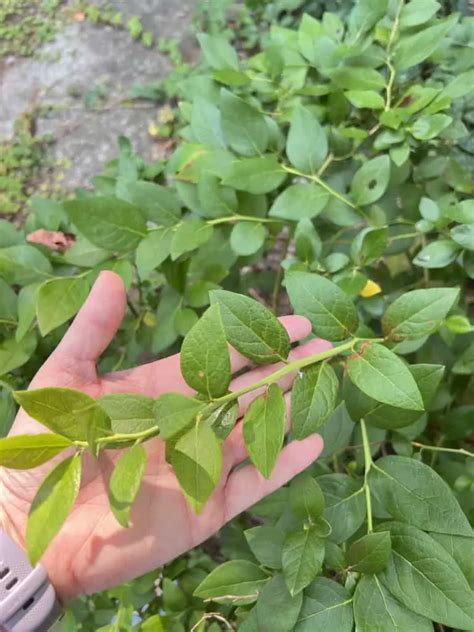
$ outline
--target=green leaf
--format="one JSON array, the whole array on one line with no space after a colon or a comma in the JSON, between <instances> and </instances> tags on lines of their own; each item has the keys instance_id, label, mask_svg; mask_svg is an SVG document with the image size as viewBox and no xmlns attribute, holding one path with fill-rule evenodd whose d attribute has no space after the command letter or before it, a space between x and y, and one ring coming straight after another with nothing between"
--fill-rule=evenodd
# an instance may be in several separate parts
<instances>
[{"instance_id":1,"label":"green leaf","mask_svg":"<svg viewBox=\"0 0 474 632\"><path fill-rule=\"evenodd\" d=\"M176 313L174 321L175 326L176 330L179 335L183 336L187 335L193 326L198 322L199 318L195 311L189 308L180 308Z\"/></svg>"},{"instance_id":2,"label":"green leaf","mask_svg":"<svg viewBox=\"0 0 474 632\"><path fill-rule=\"evenodd\" d=\"M237 255L248 256L257 252L264 244L267 233L265 226L260 223L241 221L233 226L230 237L230 245L232 249Z\"/></svg>"},{"instance_id":3,"label":"green leaf","mask_svg":"<svg viewBox=\"0 0 474 632\"><path fill-rule=\"evenodd\" d=\"M313 521L317 519L322 515L324 508L324 495L318 483L312 476L307 473L303 473L291 481L290 486L290 508L292 513L297 517L304 520L309 520Z\"/></svg>"},{"instance_id":4,"label":"green leaf","mask_svg":"<svg viewBox=\"0 0 474 632\"><path fill-rule=\"evenodd\" d=\"M109 485L109 501L110 507L119 524L123 527L127 528L129 524L131 508L139 492L146 466L146 453L144 447L139 444L127 450L123 456L117 461L112 474Z\"/></svg>"},{"instance_id":5,"label":"green leaf","mask_svg":"<svg viewBox=\"0 0 474 632\"><path fill-rule=\"evenodd\" d=\"M332 528L330 539L337 543L345 542L363 523L366 515L366 511L363 492L363 488L358 481L345 474L329 474L318 477L317 481L322 489L324 494L326 506L323 516L330 524Z\"/></svg>"},{"instance_id":6,"label":"green leaf","mask_svg":"<svg viewBox=\"0 0 474 632\"><path fill-rule=\"evenodd\" d=\"M140 624L140 632L165 632L165 628L163 626L163 621L160 615L156 614L148 618Z\"/></svg>"},{"instance_id":7,"label":"green leaf","mask_svg":"<svg viewBox=\"0 0 474 632\"><path fill-rule=\"evenodd\" d=\"M453 241L444 239L439 239L438 241L432 242L422 249L413 260L413 263L418 266L426 268L443 268L454 262L461 249L460 245Z\"/></svg>"},{"instance_id":8,"label":"green leaf","mask_svg":"<svg viewBox=\"0 0 474 632\"><path fill-rule=\"evenodd\" d=\"M141 279L147 279L152 271L159 267L164 260L170 255L172 233L170 228L161 227L149 232L147 235L139 244L136 251L136 263L138 272Z\"/></svg>"},{"instance_id":9,"label":"green leaf","mask_svg":"<svg viewBox=\"0 0 474 632\"><path fill-rule=\"evenodd\" d=\"M169 227L173 226L179 222L181 218L181 210L179 201L174 192L170 189L150 182L142 181L127 182L125 186L125 199L132 204L142 210L147 219L162 227Z\"/></svg>"},{"instance_id":10,"label":"green leaf","mask_svg":"<svg viewBox=\"0 0 474 632\"><path fill-rule=\"evenodd\" d=\"M195 250L200 246L208 241L212 237L213 231L213 227L202 220L196 218L192 219L188 219L177 226L175 231L171 240L170 250L171 258L174 261L183 254Z\"/></svg>"},{"instance_id":11,"label":"green leaf","mask_svg":"<svg viewBox=\"0 0 474 632\"><path fill-rule=\"evenodd\" d=\"M383 75L372 68L351 66L342 66L326 73L335 85L345 90L377 90L382 89L385 85L385 81Z\"/></svg>"},{"instance_id":12,"label":"green leaf","mask_svg":"<svg viewBox=\"0 0 474 632\"><path fill-rule=\"evenodd\" d=\"M196 399L177 393L165 393L156 400L155 407L155 416L160 432L161 437L166 440L172 439L179 434L189 426L196 423L197 416L202 412L205 407L205 403Z\"/></svg>"},{"instance_id":13,"label":"green leaf","mask_svg":"<svg viewBox=\"0 0 474 632\"><path fill-rule=\"evenodd\" d=\"M219 305L212 305L191 329L183 341L180 357L181 372L187 384L200 393L204 394L211 399L219 397L226 393L231 379L231 372L229 352Z\"/></svg>"},{"instance_id":14,"label":"green leaf","mask_svg":"<svg viewBox=\"0 0 474 632\"><path fill-rule=\"evenodd\" d=\"M315 333L325 339L335 341L347 338L357 330L358 320L356 309L349 296L335 284L319 275L305 272L291 272L285 276L285 282L291 303L296 313L306 316L311 322Z\"/></svg>"},{"instance_id":15,"label":"green leaf","mask_svg":"<svg viewBox=\"0 0 474 632\"><path fill-rule=\"evenodd\" d=\"M339 388L339 383L336 375L330 364L326 362L321 362L300 372L296 378L291 393L292 431L296 439L300 440L317 431L327 420L334 410Z\"/></svg>"},{"instance_id":16,"label":"green leaf","mask_svg":"<svg viewBox=\"0 0 474 632\"><path fill-rule=\"evenodd\" d=\"M287 331L273 313L260 303L243 295L222 290L210 291L211 304L218 303L221 307L221 313L227 340L232 346L249 359L258 364L270 364L287 358L290 350L290 342Z\"/></svg>"},{"instance_id":17,"label":"green leaf","mask_svg":"<svg viewBox=\"0 0 474 632\"><path fill-rule=\"evenodd\" d=\"M0 375L3 375L12 371L22 366L29 361L36 347L36 337L34 333L30 333L24 337L19 341L13 338L7 339L0 343Z\"/></svg>"},{"instance_id":18,"label":"green leaf","mask_svg":"<svg viewBox=\"0 0 474 632\"><path fill-rule=\"evenodd\" d=\"M102 396L96 400L99 405L106 413L111 420L111 426L114 434L129 434L143 432L148 430L156 426L155 406L155 402L152 398L137 394L129 394L120 393Z\"/></svg>"},{"instance_id":19,"label":"green leaf","mask_svg":"<svg viewBox=\"0 0 474 632\"><path fill-rule=\"evenodd\" d=\"M424 29L415 34L402 37L394 47L394 65L399 70L404 70L420 63L432 55L441 44L444 38L451 30L459 19L459 14L454 14L430 27Z\"/></svg>"},{"instance_id":20,"label":"green leaf","mask_svg":"<svg viewBox=\"0 0 474 632\"><path fill-rule=\"evenodd\" d=\"M302 606L294 632L313 632L322 631L352 632L353 626L352 599L348 591L338 583L325 577L318 577L311 584L305 592Z\"/></svg>"},{"instance_id":21,"label":"green leaf","mask_svg":"<svg viewBox=\"0 0 474 632\"><path fill-rule=\"evenodd\" d=\"M314 526L309 526L290 533L285 539L283 546L282 557L282 564L283 574L287 586L292 596L296 595L309 585L321 569L324 558L324 540L320 537L318 532Z\"/></svg>"},{"instance_id":22,"label":"green leaf","mask_svg":"<svg viewBox=\"0 0 474 632\"><path fill-rule=\"evenodd\" d=\"M0 439L0 464L2 467L15 469L29 469L34 468L48 461L68 447L73 445L68 439L62 436L49 433L47 434L23 435L17 435Z\"/></svg>"},{"instance_id":23,"label":"green leaf","mask_svg":"<svg viewBox=\"0 0 474 632\"><path fill-rule=\"evenodd\" d=\"M382 524L384 530L388 527L391 533L393 554L387 567L379 576L384 585L403 605L419 614L449 627L471 630L474 624L474 604L471 591L466 579L457 564L441 545L428 535L414 527L395 522Z\"/></svg>"},{"instance_id":24,"label":"green leaf","mask_svg":"<svg viewBox=\"0 0 474 632\"><path fill-rule=\"evenodd\" d=\"M76 277L69 278L58 278L47 281L40 286L38 290L36 304L36 313L41 334L45 336L50 332L67 321L76 314L86 299L90 290L90 286L86 278Z\"/></svg>"},{"instance_id":25,"label":"green leaf","mask_svg":"<svg viewBox=\"0 0 474 632\"><path fill-rule=\"evenodd\" d=\"M201 207L200 214L207 218L219 218L237 213L238 205L238 200L236 192L230 188L221 186L220 181L218 177L208 172L204 172L201 176L198 182L198 194L199 202Z\"/></svg>"},{"instance_id":26,"label":"green leaf","mask_svg":"<svg viewBox=\"0 0 474 632\"><path fill-rule=\"evenodd\" d=\"M474 557L472 554L472 548L473 542L472 537L453 536L453 535L434 533L430 533L431 537L437 542L442 545L445 549L456 562L462 571L468 581L470 586L474 591Z\"/></svg>"},{"instance_id":27,"label":"green leaf","mask_svg":"<svg viewBox=\"0 0 474 632\"><path fill-rule=\"evenodd\" d=\"M413 137L419 140L426 141L434 138L437 136L451 124L453 120L449 115L439 113L432 115L426 115L419 117L411 127L410 130Z\"/></svg>"},{"instance_id":28,"label":"green leaf","mask_svg":"<svg viewBox=\"0 0 474 632\"><path fill-rule=\"evenodd\" d=\"M235 400L224 403L213 409L211 413L203 418L203 422L210 426L220 441L225 440L235 426L239 413L239 407L238 402Z\"/></svg>"},{"instance_id":29,"label":"green leaf","mask_svg":"<svg viewBox=\"0 0 474 632\"><path fill-rule=\"evenodd\" d=\"M294 629L301 607L303 599L302 593L292 596L289 592L282 575L276 575L264 586L259 596L256 607L258 632L287 632Z\"/></svg>"},{"instance_id":30,"label":"green leaf","mask_svg":"<svg viewBox=\"0 0 474 632\"><path fill-rule=\"evenodd\" d=\"M265 156L236 160L232 162L223 180L223 184L234 188L254 194L262 194L271 192L280 186L286 178L287 174L279 164L277 155L270 154Z\"/></svg>"},{"instance_id":31,"label":"green leaf","mask_svg":"<svg viewBox=\"0 0 474 632\"><path fill-rule=\"evenodd\" d=\"M452 372L456 374L465 375L470 375L474 373L474 343L471 343L456 360L452 368Z\"/></svg>"},{"instance_id":32,"label":"green leaf","mask_svg":"<svg viewBox=\"0 0 474 632\"><path fill-rule=\"evenodd\" d=\"M274 467L283 444L285 432L286 410L283 392L277 384L271 384L266 393L258 397L250 404L243 421L243 437L250 459L265 478L269 478Z\"/></svg>"},{"instance_id":33,"label":"green leaf","mask_svg":"<svg viewBox=\"0 0 474 632\"><path fill-rule=\"evenodd\" d=\"M390 173L390 160L388 155L382 155L367 161L362 166L353 176L351 188L351 194L356 205L366 205L371 204L379 199L385 192L389 183Z\"/></svg>"},{"instance_id":34,"label":"green leaf","mask_svg":"<svg viewBox=\"0 0 474 632\"><path fill-rule=\"evenodd\" d=\"M382 319L382 326L384 335L391 340L398 341L417 339L428 335L437 330L459 296L459 288L430 288L410 291L402 295L389 306Z\"/></svg>"},{"instance_id":35,"label":"green leaf","mask_svg":"<svg viewBox=\"0 0 474 632\"><path fill-rule=\"evenodd\" d=\"M102 248L121 253L126 253L136 248L140 241L146 234L146 226L144 217L138 207L117 198L105 197L89 197L81 199L71 200L64 202L65 211L78 230L92 243Z\"/></svg>"},{"instance_id":36,"label":"green leaf","mask_svg":"<svg viewBox=\"0 0 474 632\"><path fill-rule=\"evenodd\" d=\"M238 87L245 86L251 82L250 76L246 73L229 68L219 70L215 70L212 74L213 79L216 81L232 87Z\"/></svg>"},{"instance_id":37,"label":"green leaf","mask_svg":"<svg viewBox=\"0 0 474 632\"><path fill-rule=\"evenodd\" d=\"M399 456L387 456L378 460L370 474L370 486L380 505L396 520L402 521L424 530L455 535L461 535L468 536L472 535L472 529L465 515L446 482L430 467L421 462L411 458Z\"/></svg>"},{"instance_id":38,"label":"green leaf","mask_svg":"<svg viewBox=\"0 0 474 632\"><path fill-rule=\"evenodd\" d=\"M0 277L3 277L7 283L11 284L26 285L47 279L52 273L52 268L48 259L35 247L28 245L16 245L0 249Z\"/></svg>"},{"instance_id":39,"label":"green leaf","mask_svg":"<svg viewBox=\"0 0 474 632\"><path fill-rule=\"evenodd\" d=\"M102 436L109 434L111 429L110 420L94 399L79 391L67 388L48 388L15 392L13 396L26 413L54 432L72 440L88 440L95 431Z\"/></svg>"},{"instance_id":40,"label":"green leaf","mask_svg":"<svg viewBox=\"0 0 474 632\"><path fill-rule=\"evenodd\" d=\"M350 103L357 108L379 109L383 109L385 104L383 97L373 90L357 90L349 90L344 93Z\"/></svg>"},{"instance_id":41,"label":"green leaf","mask_svg":"<svg viewBox=\"0 0 474 632\"><path fill-rule=\"evenodd\" d=\"M357 420L363 417L365 421L376 427L386 429L394 429L408 426L416 421L423 414L419 411L410 411L378 402L358 391L364 399L364 404L365 410L361 410ZM444 373L444 367L439 365L420 364L418 365L410 365L409 369L415 380L422 396L425 407L428 407L435 395Z\"/></svg>"},{"instance_id":42,"label":"green leaf","mask_svg":"<svg viewBox=\"0 0 474 632\"><path fill-rule=\"evenodd\" d=\"M191 129L196 141L213 148L220 149L225 148L225 143L222 132L221 125L221 117L219 109L210 101L203 97L197 96L193 101L191 115Z\"/></svg>"},{"instance_id":43,"label":"green leaf","mask_svg":"<svg viewBox=\"0 0 474 632\"><path fill-rule=\"evenodd\" d=\"M373 632L377 630L381 632L433 632L433 624L427 619L415 613L398 602L382 584L377 576L363 576L358 583L354 595L354 614L356 627L359 632Z\"/></svg>"},{"instance_id":44,"label":"green leaf","mask_svg":"<svg viewBox=\"0 0 474 632\"><path fill-rule=\"evenodd\" d=\"M409 4L403 6L400 15L400 26L403 28L417 26L425 23L433 17L442 6L434 0L412 0Z\"/></svg>"},{"instance_id":45,"label":"green leaf","mask_svg":"<svg viewBox=\"0 0 474 632\"><path fill-rule=\"evenodd\" d=\"M364 266L373 263L383 256L388 243L388 228L366 228L358 233L351 245L351 256L355 263L360 266Z\"/></svg>"},{"instance_id":46,"label":"green leaf","mask_svg":"<svg viewBox=\"0 0 474 632\"><path fill-rule=\"evenodd\" d=\"M304 218L315 218L324 208L329 200L329 195L323 188L316 184L293 184L286 188L275 200L269 212L270 216L289 220L298 221Z\"/></svg>"},{"instance_id":47,"label":"green leaf","mask_svg":"<svg viewBox=\"0 0 474 632\"><path fill-rule=\"evenodd\" d=\"M414 378L402 360L384 346L374 343L357 343L353 354L348 358L346 366L350 379L361 391L380 402L410 410L425 410L422 397Z\"/></svg>"},{"instance_id":48,"label":"green leaf","mask_svg":"<svg viewBox=\"0 0 474 632\"><path fill-rule=\"evenodd\" d=\"M17 315L17 296L13 289L4 281L0 277L0 321L4 319L12 321L13 325L16 321Z\"/></svg>"},{"instance_id":49,"label":"green leaf","mask_svg":"<svg viewBox=\"0 0 474 632\"><path fill-rule=\"evenodd\" d=\"M323 162L327 155L328 151L328 145L327 136L325 131L315 116L306 108L300 105L293 110L286 146L286 152L291 163L297 169L304 173L312 174L316 172Z\"/></svg>"},{"instance_id":50,"label":"green leaf","mask_svg":"<svg viewBox=\"0 0 474 632\"><path fill-rule=\"evenodd\" d=\"M391 552L391 546L390 533L386 531L375 533L370 533L357 540L350 545L346 555L347 562L353 571L366 574L373 574L382 571L387 565Z\"/></svg>"},{"instance_id":51,"label":"green leaf","mask_svg":"<svg viewBox=\"0 0 474 632\"><path fill-rule=\"evenodd\" d=\"M50 472L41 484L30 507L26 531L26 544L30 561L33 566L37 564L53 539L58 533L74 505L80 489L81 473L81 454L76 454L63 461Z\"/></svg>"},{"instance_id":52,"label":"green leaf","mask_svg":"<svg viewBox=\"0 0 474 632\"><path fill-rule=\"evenodd\" d=\"M172 452L171 463L179 483L188 501L196 513L200 512L219 481L222 469L222 453L220 445L213 431L207 426L201 423L196 423L192 429L178 439Z\"/></svg>"},{"instance_id":53,"label":"green leaf","mask_svg":"<svg viewBox=\"0 0 474 632\"><path fill-rule=\"evenodd\" d=\"M244 534L251 551L262 565L272 569L281 569L281 560L284 537L284 533L275 527L267 526L258 526L253 528L245 530Z\"/></svg>"},{"instance_id":54,"label":"green leaf","mask_svg":"<svg viewBox=\"0 0 474 632\"><path fill-rule=\"evenodd\" d=\"M230 146L235 152L244 156L255 156L264 153L267 148L269 140L269 131L264 116L260 112L240 98L231 93L231 92L222 88L221 95L220 106L222 131L225 139Z\"/></svg>"},{"instance_id":55,"label":"green leaf","mask_svg":"<svg viewBox=\"0 0 474 632\"><path fill-rule=\"evenodd\" d=\"M308 263L312 263L320 257L322 253L322 242L311 220L307 218L303 218L297 223L295 233L295 253L299 259Z\"/></svg>"},{"instance_id":56,"label":"green leaf","mask_svg":"<svg viewBox=\"0 0 474 632\"><path fill-rule=\"evenodd\" d=\"M269 579L268 575L255 564L249 561L243 560L233 560L224 563L214 569L194 591L194 595L199 598L207 600L211 600L220 603L227 603L233 605L245 605L256 601L259 593Z\"/></svg>"},{"instance_id":57,"label":"green leaf","mask_svg":"<svg viewBox=\"0 0 474 632\"><path fill-rule=\"evenodd\" d=\"M461 246L466 249L473 251L474 249L474 224L462 224L451 229L450 234L453 240Z\"/></svg>"},{"instance_id":58,"label":"green leaf","mask_svg":"<svg viewBox=\"0 0 474 632\"><path fill-rule=\"evenodd\" d=\"M218 70L228 68L239 69L239 61L237 53L229 43L228 39L224 35L200 33L197 36L201 48L207 63L213 68Z\"/></svg>"},{"instance_id":59,"label":"green leaf","mask_svg":"<svg viewBox=\"0 0 474 632\"><path fill-rule=\"evenodd\" d=\"M324 442L324 447L320 457L323 458L331 456L335 453L349 445L350 438L354 429L354 424L348 413L344 402L340 402L323 427L318 431Z\"/></svg>"}]
</instances>

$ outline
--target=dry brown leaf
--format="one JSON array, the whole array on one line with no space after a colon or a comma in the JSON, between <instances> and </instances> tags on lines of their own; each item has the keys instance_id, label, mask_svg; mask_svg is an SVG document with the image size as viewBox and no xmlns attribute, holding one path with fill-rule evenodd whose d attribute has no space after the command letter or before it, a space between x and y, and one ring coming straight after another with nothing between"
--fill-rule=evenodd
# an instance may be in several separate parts
<instances>
[{"instance_id":1,"label":"dry brown leaf","mask_svg":"<svg viewBox=\"0 0 474 632\"><path fill-rule=\"evenodd\" d=\"M28 234L26 238L28 242L43 245L55 251L64 252L68 250L75 242L75 236L72 234L59 231L51 231L43 229L40 229Z\"/></svg>"}]
</instances>

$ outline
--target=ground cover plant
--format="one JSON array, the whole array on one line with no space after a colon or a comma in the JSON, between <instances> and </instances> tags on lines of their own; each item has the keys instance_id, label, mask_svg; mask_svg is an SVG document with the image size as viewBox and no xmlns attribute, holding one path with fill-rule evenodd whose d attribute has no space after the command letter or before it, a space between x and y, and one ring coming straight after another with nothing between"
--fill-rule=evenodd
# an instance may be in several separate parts
<instances>
[{"instance_id":1,"label":"ground cover plant","mask_svg":"<svg viewBox=\"0 0 474 632\"><path fill-rule=\"evenodd\" d=\"M94 191L78 190L74 198L61 203L36 197L23 229L0 224L1 432L6 436L18 403L54 434L0 439L0 465L19 469L37 466L72 446L76 449L48 476L30 514L27 538L31 560L39 560L66 517L56 507L72 507L79 487L82 452L126 448L111 478L110 508L124 529L132 518L145 458L143 443L158 434L167 444L167 457L194 512L201 511L220 478L222 444L237 421L239 397L262 388L241 422L250 461L268 478L285 441L284 397L278 379L296 372L290 399L292 422L289 438L299 440L318 431L326 441L322 458L299 477L226 527L214 542L139 580L74 604L65 619L71 629L292 631L469 630L474 628L472 521L474 517L473 401L474 341L472 319L474 256L473 144L469 132L474 110L473 19L442 11L438 2L361 2L349 12L303 15L297 29L273 25L259 50L242 59L220 33L199 35L207 70L192 74L178 86L183 127L171 159L149 164L134 154L128 140L120 139L120 156L93 180ZM165 394L156 400L124 394L93 400L71 389L25 390L33 374L55 346L102 269L119 272L129 291L129 311L119 334L101 362L100 371L131 367L144 358L181 350L181 372L196 396ZM276 316L290 311L310 319L314 335L332 342L332 348L304 359L289 360L290 340ZM230 392L229 343L256 365L268 365L267 376L242 390ZM51 529L40 531L46 515Z\"/></svg>"}]
</instances>

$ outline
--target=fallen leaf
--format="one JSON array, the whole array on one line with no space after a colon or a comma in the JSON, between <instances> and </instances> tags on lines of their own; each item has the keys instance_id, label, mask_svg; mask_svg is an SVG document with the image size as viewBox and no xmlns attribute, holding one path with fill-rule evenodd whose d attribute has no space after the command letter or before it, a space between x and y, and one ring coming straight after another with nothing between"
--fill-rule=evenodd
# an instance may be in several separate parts
<instances>
[{"instance_id":1,"label":"fallen leaf","mask_svg":"<svg viewBox=\"0 0 474 632\"><path fill-rule=\"evenodd\" d=\"M68 250L75 242L75 236L72 234L59 231L51 231L43 229L40 229L28 234L26 238L28 242L43 245L55 251L64 252Z\"/></svg>"},{"instance_id":2,"label":"fallen leaf","mask_svg":"<svg viewBox=\"0 0 474 632\"><path fill-rule=\"evenodd\" d=\"M368 298L378 294L382 291L380 286L375 282L371 280L368 280L366 284L359 294L361 297Z\"/></svg>"}]
</instances>

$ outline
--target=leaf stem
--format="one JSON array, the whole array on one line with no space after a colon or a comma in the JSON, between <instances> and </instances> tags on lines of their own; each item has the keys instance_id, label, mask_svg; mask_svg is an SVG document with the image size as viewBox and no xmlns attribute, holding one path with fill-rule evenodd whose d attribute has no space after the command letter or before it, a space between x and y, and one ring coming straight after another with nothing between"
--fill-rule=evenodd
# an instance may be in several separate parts
<instances>
[{"instance_id":1,"label":"leaf stem","mask_svg":"<svg viewBox=\"0 0 474 632\"><path fill-rule=\"evenodd\" d=\"M276 382L284 376L313 364L336 356L344 352L351 350L357 342L366 340L372 342L379 342L383 340L382 338L373 339L359 338L355 337L350 340L340 345L325 351L298 359L291 362L286 362L284 366L265 377L236 391L233 391L219 398L212 400L206 408L201 413L202 416L216 408L230 401L236 400L243 395ZM146 430L137 433L123 434L117 434L101 437L97 441L98 446L105 446L110 443L131 442L137 441L142 442L159 435L159 429L157 425ZM87 447L87 442L81 441L75 441L74 444L78 447Z\"/></svg>"},{"instance_id":2,"label":"leaf stem","mask_svg":"<svg viewBox=\"0 0 474 632\"><path fill-rule=\"evenodd\" d=\"M398 4L397 11L387 45L387 54L386 65L389 71L389 76L386 88L386 97L384 109L386 111L391 109L393 87L396 75L396 71L391 61L392 53L392 47L395 42L399 32L401 12L404 5L404 0L400 0Z\"/></svg>"},{"instance_id":3,"label":"leaf stem","mask_svg":"<svg viewBox=\"0 0 474 632\"><path fill-rule=\"evenodd\" d=\"M325 182L321 179L318 175L306 174L283 164L282 168L288 173L302 177L312 180L318 184L323 188L331 195L343 203L356 210L360 212L360 209L356 205Z\"/></svg>"},{"instance_id":4,"label":"leaf stem","mask_svg":"<svg viewBox=\"0 0 474 632\"><path fill-rule=\"evenodd\" d=\"M256 382L246 386L236 391L233 391L221 397L216 399L211 402L212 407L218 406L238 398L245 394L262 387L272 384L288 374L301 369L312 364L331 358L343 352L351 350L356 342L362 340L358 338L354 338L347 342L323 352L309 356L290 362L278 370Z\"/></svg>"},{"instance_id":5,"label":"leaf stem","mask_svg":"<svg viewBox=\"0 0 474 632\"><path fill-rule=\"evenodd\" d=\"M284 221L280 219L267 218L242 215L232 215L209 220L206 222L209 226L227 223L231 223L237 221L244 221L262 223L284 223Z\"/></svg>"},{"instance_id":6,"label":"leaf stem","mask_svg":"<svg viewBox=\"0 0 474 632\"><path fill-rule=\"evenodd\" d=\"M372 508L370 488L368 479L371 468L373 464L372 456L371 456L369 439L365 422L362 418L360 421L363 444L364 460L365 465L364 480L364 490L366 503L367 515L368 533L372 533L373 529Z\"/></svg>"},{"instance_id":7,"label":"leaf stem","mask_svg":"<svg viewBox=\"0 0 474 632\"><path fill-rule=\"evenodd\" d=\"M334 153L330 152L317 172L316 176L319 178L323 175L334 159Z\"/></svg>"},{"instance_id":8,"label":"leaf stem","mask_svg":"<svg viewBox=\"0 0 474 632\"><path fill-rule=\"evenodd\" d=\"M441 452L454 453L462 455L469 457L474 458L474 453L469 452L469 451L462 448L458 449L452 448L444 448L446 447L428 445L412 441L411 444L414 447L420 448L421 450L425 450L437 452Z\"/></svg>"}]
</instances>

